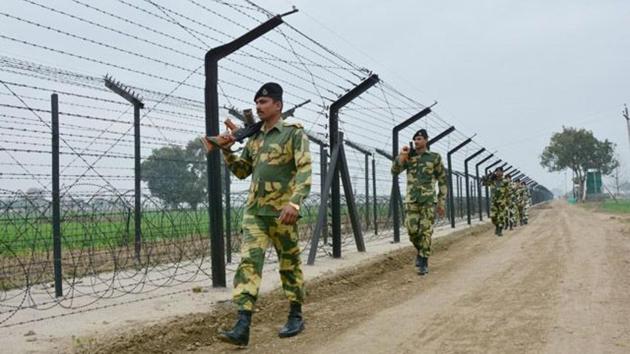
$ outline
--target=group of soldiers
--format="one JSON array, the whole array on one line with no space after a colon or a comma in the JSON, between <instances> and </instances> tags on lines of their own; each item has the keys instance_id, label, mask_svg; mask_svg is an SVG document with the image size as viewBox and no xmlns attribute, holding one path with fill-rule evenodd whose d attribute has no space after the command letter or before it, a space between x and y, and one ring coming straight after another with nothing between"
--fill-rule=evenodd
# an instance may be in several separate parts
<instances>
[{"instance_id":1,"label":"group of soldiers","mask_svg":"<svg viewBox=\"0 0 630 354\"><path fill-rule=\"evenodd\" d=\"M217 137L205 137L204 144L209 151L215 147L221 148L227 166L237 178L244 179L251 176L251 182L242 223L241 258L234 277L233 303L238 307L237 321L232 328L219 334L219 340L239 346L248 346L253 313L261 284L265 253L270 244L274 246L278 257L280 276L283 290L290 304L287 322L277 334L283 338L297 335L305 329L302 311L305 293L297 226L300 215L300 206L310 192L312 167L308 138L301 125L284 121L282 116L283 100L283 88L276 83L266 83L256 93L254 99L258 116L262 123L259 130L248 138L239 157L230 148L237 139L233 127L226 123L228 130ZM406 225L410 241L418 252L414 262L420 275L428 275L428 259L431 254L431 242L435 214L444 217L447 188L445 168L440 154L428 150L428 132L421 128L413 135L413 149L406 145L393 161L392 174L398 174L406 170L407 190L405 201ZM528 191L522 184L504 179L502 169L497 169L494 174L483 180L492 187L492 219L500 236L505 225L515 226L517 221L527 224ZM438 187L437 196L435 190L436 183Z\"/></svg>"},{"instance_id":2,"label":"group of soldiers","mask_svg":"<svg viewBox=\"0 0 630 354\"><path fill-rule=\"evenodd\" d=\"M491 191L491 208L490 212L492 221L495 226L495 234L498 236L503 236L503 230L507 229L512 230L518 226L526 225L528 222L528 211L530 200L530 195L529 190L525 182L518 179L513 180L509 174L505 176L502 167L498 167L490 174L483 177L483 184L490 187Z\"/></svg>"}]
</instances>

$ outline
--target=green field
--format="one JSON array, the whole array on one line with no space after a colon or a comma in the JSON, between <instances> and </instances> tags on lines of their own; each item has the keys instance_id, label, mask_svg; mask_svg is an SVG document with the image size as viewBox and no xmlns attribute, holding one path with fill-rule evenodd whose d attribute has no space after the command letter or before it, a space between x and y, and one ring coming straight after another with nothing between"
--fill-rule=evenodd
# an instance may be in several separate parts
<instances>
[{"instance_id":1,"label":"green field","mask_svg":"<svg viewBox=\"0 0 630 354\"><path fill-rule=\"evenodd\" d=\"M615 213L630 213L630 200L622 200L618 199L617 201L609 199L603 202L601 207L603 211Z\"/></svg>"},{"instance_id":2,"label":"green field","mask_svg":"<svg viewBox=\"0 0 630 354\"><path fill-rule=\"evenodd\" d=\"M129 246L133 247L135 237L133 213L125 212L103 213L80 213L74 212L63 215L61 224L62 246L64 250L84 249L99 250ZM32 214L28 216L6 213L0 217L0 256L21 255L44 252L52 250L52 222L49 216L38 217ZM203 237L207 237L209 220L207 209L200 209L196 211L187 210L146 211L142 213L142 243ZM317 216L317 208L312 206L303 212L300 225L315 224ZM240 226L242 210L233 209L231 216L231 234L237 234ZM378 219L387 217L388 210L387 203L378 203ZM360 205L358 209L360 221L365 222L365 205ZM342 206L341 215L347 215L347 209ZM370 220L373 217L370 204Z\"/></svg>"}]
</instances>

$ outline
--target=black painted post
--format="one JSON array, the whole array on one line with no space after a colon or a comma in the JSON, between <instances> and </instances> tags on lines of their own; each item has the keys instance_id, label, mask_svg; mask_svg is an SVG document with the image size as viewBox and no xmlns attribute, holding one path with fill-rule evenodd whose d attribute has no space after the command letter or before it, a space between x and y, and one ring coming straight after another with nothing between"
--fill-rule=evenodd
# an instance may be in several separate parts
<instances>
[{"instance_id":1,"label":"black painted post","mask_svg":"<svg viewBox=\"0 0 630 354\"><path fill-rule=\"evenodd\" d=\"M464 163L465 169L465 173L464 171L465 176L466 190L466 200L467 218L467 222L470 226L471 222L470 197L469 197L471 190L470 190L468 165L469 161L475 158L485 151L485 148L482 148L476 152L465 159Z\"/></svg>"},{"instance_id":2,"label":"black painted post","mask_svg":"<svg viewBox=\"0 0 630 354\"><path fill-rule=\"evenodd\" d=\"M297 9L283 15L274 16L245 34L226 44L213 48L206 53L204 58L205 74L205 88L204 92L205 106L206 136L216 136L220 133L218 87L218 65L219 61L283 23L282 16L297 12ZM223 218L221 187L221 162L220 153L218 149L208 153L207 158L208 198L209 227L211 248L212 282L212 287L226 287L226 281L223 232Z\"/></svg>"},{"instance_id":3,"label":"black painted post","mask_svg":"<svg viewBox=\"0 0 630 354\"><path fill-rule=\"evenodd\" d=\"M325 188L325 182L327 171L328 155L328 151L324 145L320 143L320 200L324 200L322 195L329 192ZM324 244L327 244L328 238L328 218L327 207L326 211L323 216L323 223L322 228L323 240Z\"/></svg>"},{"instance_id":4,"label":"black painted post","mask_svg":"<svg viewBox=\"0 0 630 354\"><path fill-rule=\"evenodd\" d=\"M59 119L58 98L58 94L51 94L51 101L52 127L52 200L53 252L54 283L55 285L55 296L59 297L63 296L62 261L61 237L60 202L60 192L59 145Z\"/></svg>"},{"instance_id":5,"label":"black painted post","mask_svg":"<svg viewBox=\"0 0 630 354\"><path fill-rule=\"evenodd\" d=\"M454 131L455 131L455 127L453 126L451 126L434 137L429 139L428 145L428 149L430 149L430 146L436 143Z\"/></svg>"},{"instance_id":6,"label":"black painted post","mask_svg":"<svg viewBox=\"0 0 630 354\"><path fill-rule=\"evenodd\" d=\"M378 210L376 188L376 165L374 155L372 157L372 176L373 198L373 213L374 229L375 235L378 235L378 213L377 215Z\"/></svg>"},{"instance_id":7,"label":"black painted post","mask_svg":"<svg viewBox=\"0 0 630 354\"><path fill-rule=\"evenodd\" d=\"M135 92L128 87L108 76L104 78L105 86L132 104L134 108L134 197L134 236L135 234L134 246L135 258L139 263L141 259L141 246L142 242L141 225L142 221L141 204L141 145L140 122L140 109L144 109L144 104Z\"/></svg>"},{"instance_id":8,"label":"black painted post","mask_svg":"<svg viewBox=\"0 0 630 354\"><path fill-rule=\"evenodd\" d=\"M226 245L225 244L226 252L226 261L229 265L232 261L232 257L231 226L231 184L230 171L227 163L224 163L224 189L226 210L225 211L225 223L226 227L225 234L226 235L225 239Z\"/></svg>"},{"instance_id":9,"label":"black painted post","mask_svg":"<svg viewBox=\"0 0 630 354\"><path fill-rule=\"evenodd\" d=\"M369 229L370 224L370 220L369 191L369 155L365 153L365 208L365 212L366 230Z\"/></svg>"},{"instance_id":10,"label":"black painted post","mask_svg":"<svg viewBox=\"0 0 630 354\"><path fill-rule=\"evenodd\" d=\"M476 174L477 192L477 198L479 218L480 221L483 221L482 204L482 189L481 180L479 174L479 166L494 156L494 154L490 154L490 155L486 157L480 161L475 165Z\"/></svg>"},{"instance_id":11,"label":"black painted post","mask_svg":"<svg viewBox=\"0 0 630 354\"><path fill-rule=\"evenodd\" d=\"M140 261L141 255L141 245L142 241L141 228L142 217L141 210L141 164L140 133L140 109L143 108L143 105L134 104L134 181L134 223L135 239L134 246L135 256L138 261Z\"/></svg>"},{"instance_id":12,"label":"black painted post","mask_svg":"<svg viewBox=\"0 0 630 354\"><path fill-rule=\"evenodd\" d=\"M453 186L452 175L452 155L466 145L472 141L472 138L469 138L464 141L452 149L447 153L448 173L448 187L451 191ZM450 211L450 215L451 227L455 229L455 213L454 206L453 193L449 193L451 206Z\"/></svg>"},{"instance_id":13,"label":"black painted post","mask_svg":"<svg viewBox=\"0 0 630 354\"><path fill-rule=\"evenodd\" d=\"M336 101L331 104L329 115L329 146L333 151L338 144L339 131L338 122L339 118L338 114L340 109L349 103L354 99L379 82L379 78L376 74L372 74L365 80L342 96ZM333 258L341 258L341 211L340 180L340 169L336 168L330 173L333 173L331 188L331 206L333 249Z\"/></svg>"}]
</instances>

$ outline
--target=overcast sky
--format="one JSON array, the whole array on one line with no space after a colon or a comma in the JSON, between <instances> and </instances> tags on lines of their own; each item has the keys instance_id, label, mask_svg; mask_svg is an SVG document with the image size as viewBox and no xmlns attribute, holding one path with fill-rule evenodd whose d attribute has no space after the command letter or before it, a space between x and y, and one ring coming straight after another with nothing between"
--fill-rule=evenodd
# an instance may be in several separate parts
<instances>
[{"instance_id":1,"label":"overcast sky","mask_svg":"<svg viewBox=\"0 0 630 354\"><path fill-rule=\"evenodd\" d=\"M343 48L342 54L371 69L414 94L423 102L439 101L436 112L466 132L478 133L476 140L492 149L499 149L502 156L539 180L550 188L564 188L564 174L549 174L539 164L539 157L553 132L559 132L563 125L590 129L598 139L608 139L617 144L625 178L630 179L630 149L625 121L621 115L624 103L630 102L630 1L543 0L523 1L332 1L276 0L264 2L267 7L283 13L294 4L301 12L287 17L286 21L321 39L332 48Z\"/></svg>"},{"instance_id":2,"label":"overcast sky","mask_svg":"<svg viewBox=\"0 0 630 354\"><path fill-rule=\"evenodd\" d=\"M427 105L439 101L434 110L442 119L455 125L459 132L468 135L477 134L475 141L534 178L549 188L565 189L565 174L547 173L539 164L539 157L552 134L561 130L563 125L592 130L597 138L615 142L622 165L622 179L630 180L630 149L626 124L621 114L624 103L630 103L630 1L587 1L583 0L529 1L345 1L267 0L258 4L276 13L284 13L294 5L301 11L284 18L288 23L355 63L372 70L393 87ZM22 1L6 2L2 11L118 46L193 69L199 65L204 51L176 42L164 42L193 55L193 59L143 45L129 39L68 18ZM175 69L144 61L52 32L3 17L0 26L2 34L53 45L62 49L111 61L181 80L183 74ZM136 22L159 29L199 45L199 39L175 25L161 22L118 1L87 2L133 19L126 24L71 1L56 2L57 7L99 23L161 42L165 39L133 26ZM140 86L168 92L174 88L171 82L164 83L117 69L33 49L20 43L3 40L0 53L84 73L98 77L108 73ZM223 22L187 2L162 2L163 6L172 6L235 36L254 26L254 22L241 23L242 27L227 28L235 23ZM202 90L190 87L179 87L176 94L203 99ZM255 44L266 51L275 50L269 41L260 40ZM154 11L158 11L148 2L138 0L131 3ZM251 83L247 83L246 101L234 102L238 105L250 104ZM224 70L222 74L226 83L241 83ZM198 74L189 81L201 88L203 75ZM224 86L228 93L241 97L234 87ZM383 124L389 128L393 121L384 114ZM287 86L287 95L304 94ZM202 49L216 43L206 37ZM226 61L237 73L244 68ZM391 133L375 126L373 130L384 132L386 140ZM207 2L208 6L225 7L217 2ZM266 80L258 71L249 75ZM239 61L248 63L246 56L238 56ZM293 96L293 104L303 101ZM203 126L190 128L202 132ZM257 67L258 62L252 61L250 67ZM236 13L222 9L232 17ZM282 77L282 70L272 73Z\"/></svg>"}]
</instances>

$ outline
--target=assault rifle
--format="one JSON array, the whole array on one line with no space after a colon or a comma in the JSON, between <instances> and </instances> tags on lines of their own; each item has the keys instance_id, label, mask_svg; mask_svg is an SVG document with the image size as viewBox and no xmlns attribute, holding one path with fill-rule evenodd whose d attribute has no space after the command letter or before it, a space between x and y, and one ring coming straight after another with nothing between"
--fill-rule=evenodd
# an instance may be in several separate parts
<instances>
[{"instance_id":1,"label":"assault rifle","mask_svg":"<svg viewBox=\"0 0 630 354\"><path fill-rule=\"evenodd\" d=\"M233 121L228 118L224 121L224 123L231 133L235 140L242 143L243 140L259 132L263 125L263 121L256 122L251 109L244 109L242 115L235 107L226 107L230 114L240 119L244 123L244 127L238 127ZM217 148L224 149L228 151L232 151L226 145L228 141L220 135L216 136L210 137L205 136L200 138L207 152L210 152ZM282 113L282 119L293 116L297 109L311 102L310 99L301 103Z\"/></svg>"}]
</instances>

